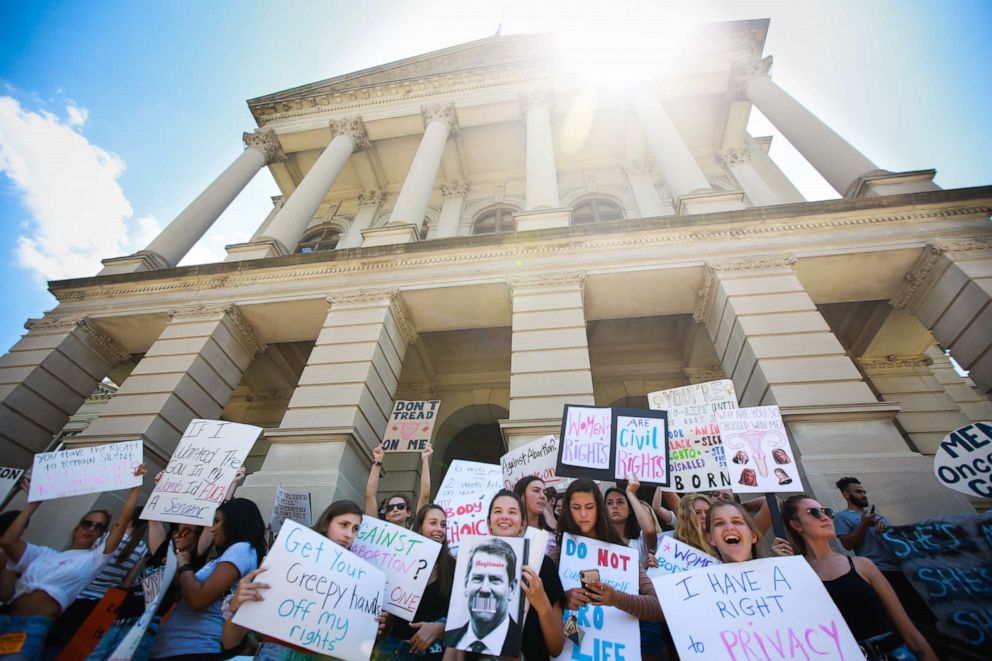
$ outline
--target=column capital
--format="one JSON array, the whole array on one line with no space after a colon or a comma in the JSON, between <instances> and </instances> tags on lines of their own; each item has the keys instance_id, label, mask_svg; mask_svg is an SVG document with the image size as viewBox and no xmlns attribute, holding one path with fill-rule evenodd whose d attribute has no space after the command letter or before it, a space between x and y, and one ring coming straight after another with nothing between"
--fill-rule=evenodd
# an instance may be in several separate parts
<instances>
[{"instance_id":1,"label":"column capital","mask_svg":"<svg viewBox=\"0 0 992 661\"><path fill-rule=\"evenodd\" d=\"M770 69L773 63L773 59L770 55L764 58L737 65L732 70L727 94L729 101L747 101L747 87L755 79L761 77L768 77Z\"/></svg>"},{"instance_id":2,"label":"column capital","mask_svg":"<svg viewBox=\"0 0 992 661\"><path fill-rule=\"evenodd\" d=\"M716 151L717 155L726 166L730 166L742 163L746 163L751 161L752 155L750 148L746 146L741 148L732 148Z\"/></svg>"},{"instance_id":3,"label":"column capital","mask_svg":"<svg viewBox=\"0 0 992 661\"><path fill-rule=\"evenodd\" d=\"M425 128L432 122L438 121L443 123L448 128L449 136L454 136L458 135L459 131L454 103L448 102L421 107Z\"/></svg>"},{"instance_id":4,"label":"column capital","mask_svg":"<svg viewBox=\"0 0 992 661\"><path fill-rule=\"evenodd\" d=\"M87 318L83 317L77 322L77 328L85 334L90 341L91 346L111 365L115 365L130 360L130 354L121 347L112 337L101 330Z\"/></svg>"},{"instance_id":5,"label":"column capital","mask_svg":"<svg viewBox=\"0 0 992 661\"><path fill-rule=\"evenodd\" d=\"M515 295L528 290L543 289L563 289L574 288L583 289L586 278L586 272L580 272L551 274L539 276L507 279L507 283L511 289L511 294Z\"/></svg>"},{"instance_id":6,"label":"column capital","mask_svg":"<svg viewBox=\"0 0 992 661\"><path fill-rule=\"evenodd\" d=\"M726 378L726 374L722 366L699 367L686 367L681 370L683 374L689 383L693 385Z\"/></svg>"},{"instance_id":7,"label":"column capital","mask_svg":"<svg viewBox=\"0 0 992 661\"><path fill-rule=\"evenodd\" d=\"M520 93L520 101L522 109L525 115L532 107L545 107L550 110L553 92L551 88L547 86L540 86L525 90Z\"/></svg>"},{"instance_id":8,"label":"column capital","mask_svg":"<svg viewBox=\"0 0 992 661\"><path fill-rule=\"evenodd\" d=\"M353 153L357 153L368 148L370 144L364 124L360 117L354 116L352 117L334 119L330 120L329 125L333 138L342 135L346 135L352 138L354 144Z\"/></svg>"},{"instance_id":9,"label":"column capital","mask_svg":"<svg viewBox=\"0 0 992 661\"><path fill-rule=\"evenodd\" d=\"M703 323L716 286L717 278L716 273L741 272L770 269L790 269L797 261L795 257L788 256L786 257L763 257L711 262L706 262L702 286L697 291L697 303L693 313L693 320L698 323Z\"/></svg>"},{"instance_id":10,"label":"column capital","mask_svg":"<svg viewBox=\"0 0 992 661\"><path fill-rule=\"evenodd\" d=\"M857 358L853 361L860 367L869 370L928 367L933 363L932 359L924 355L903 356L889 355L890 356L866 358Z\"/></svg>"},{"instance_id":11,"label":"column capital","mask_svg":"<svg viewBox=\"0 0 992 661\"><path fill-rule=\"evenodd\" d=\"M646 157L642 159L634 159L621 164L621 167L628 176L641 174L645 174L652 177L656 176L657 170L657 166L653 159Z\"/></svg>"},{"instance_id":12,"label":"column capital","mask_svg":"<svg viewBox=\"0 0 992 661\"><path fill-rule=\"evenodd\" d=\"M375 208L381 205L386 200L386 194L380 190L367 190L358 195L358 203L360 208Z\"/></svg>"},{"instance_id":13,"label":"column capital","mask_svg":"<svg viewBox=\"0 0 992 661\"><path fill-rule=\"evenodd\" d=\"M927 245L912 269L904 275L905 282L898 292L890 301L894 309L903 309L909 307L923 291L941 257L947 253L957 254L971 252L992 250L992 241L978 237L964 237L966 238L937 241Z\"/></svg>"},{"instance_id":14,"label":"column capital","mask_svg":"<svg viewBox=\"0 0 992 661\"><path fill-rule=\"evenodd\" d=\"M470 184L466 181L459 181L455 182L446 182L441 184L440 189L443 197L446 198L456 196L460 196L464 197L470 190Z\"/></svg>"},{"instance_id":15,"label":"column capital","mask_svg":"<svg viewBox=\"0 0 992 661\"><path fill-rule=\"evenodd\" d=\"M246 150L253 148L257 149L263 153L267 165L277 162L281 162L286 160L286 156L282 149L274 129L270 128L260 128L251 133L247 132L243 133L243 142Z\"/></svg>"},{"instance_id":16,"label":"column capital","mask_svg":"<svg viewBox=\"0 0 992 661\"><path fill-rule=\"evenodd\" d=\"M243 317L237 305L232 303L221 303L219 304L205 304L173 308L169 312L170 319L179 319L201 317L228 317L232 323L236 334L238 338L253 356L266 350L267 345L258 339L254 329Z\"/></svg>"}]
</instances>

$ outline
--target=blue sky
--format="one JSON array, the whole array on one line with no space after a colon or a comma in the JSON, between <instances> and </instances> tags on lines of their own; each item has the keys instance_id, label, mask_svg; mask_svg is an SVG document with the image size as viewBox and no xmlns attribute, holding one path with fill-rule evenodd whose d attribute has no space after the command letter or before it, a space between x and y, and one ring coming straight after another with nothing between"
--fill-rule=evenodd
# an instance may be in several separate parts
<instances>
[{"instance_id":1,"label":"blue sky","mask_svg":"<svg viewBox=\"0 0 992 661\"><path fill-rule=\"evenodd\" d=\"M895 171L936 167L940 186L951 188L992 184L992 129L987 119L992 100L987 68L992 59L992 3L955 1L705 2L600 1L290 2L223 1L182 3L148 0L140 2L5 2L0 19L0 224L8 237L0 264L0 281L11 295L0 310L0 350L6 350L23 332L22 323L55 305L44 284L47 279L95 274L101 258L138 250L241 152L240 132L254 128L245 99L494 34L501 21L504 34L554 31L593 41L603 28L649 35L672 25L704 20L771 19L765 53L775 55L774 79L881 167ZM266 214L278 189L264 171L253 181L184 263L217 260L226 244L246 239ZM837 196L779 135L772 154L810 200ZM758 114L750 127L753 136L776 133Z\"/></svg>"}]
</instances>

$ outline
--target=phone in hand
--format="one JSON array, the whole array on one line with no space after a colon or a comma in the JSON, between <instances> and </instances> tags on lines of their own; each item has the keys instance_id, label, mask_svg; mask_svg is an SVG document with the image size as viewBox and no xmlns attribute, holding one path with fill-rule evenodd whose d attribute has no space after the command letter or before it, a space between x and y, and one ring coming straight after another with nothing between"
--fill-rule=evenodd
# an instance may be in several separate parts
<instances>
[{"instance_id":1,"label":"phone in hand","mask_svg":"<svg viewBox=\"0 0 992 661\"><path fill-rule=\"evenodd\" d=\"M869 516L874 516L875 514L875 504L870 504L868 512Z\"/></svg>"},{"instance_id":2,"label":"phone in hand","mask_svg":"<svg viewBox=\"0 0 992 661\"><path fill-rule=\"evenodd\" d=\"M579 575L582 588L588 589L590 583L596 583L600 581L600 574L598 569L592 569L588 570L580 570Z\"/></svg>"}]
</instances>

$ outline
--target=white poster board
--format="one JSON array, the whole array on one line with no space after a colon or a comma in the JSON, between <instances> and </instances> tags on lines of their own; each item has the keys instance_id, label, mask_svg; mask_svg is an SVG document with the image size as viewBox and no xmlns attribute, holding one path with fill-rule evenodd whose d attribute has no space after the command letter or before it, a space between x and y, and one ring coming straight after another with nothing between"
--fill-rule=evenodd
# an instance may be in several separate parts
<instances>
[{"instance_id":1,"label":"white poster board","mask_svg":"<svg viewBox=\"0 0 992 661\"><path fill-rule=\"evenodd\" d=\"M161 572L153 574L142 581L145 605L145 610L108 658L108 661L130 661L137 650L163 598L174 578L177 570L177 562L171 540L165 540L168 545L166 561Z\"/></svg>"},{"instance_id":2,"label":"white poster board","mask_svg":"<svg viewBox=\"0 0 992 661\"><path fill-rule=\"evenodd\" d=\"M19 481L24 474L24 470L15 468L5 467L0 467L0 501L9 495L11 491L17 487Z\"/></svg>"},{"instance_id":3,"label":"white poster board","mask_svg":"<svg viewBox=\"0 0 992 661\"><path fill-rule=\"evenodd\" d=\"M720 560L690 545L679 541L673 536L659 537L655 556L659 565L646 570L646 574L651 577L663 576L692 570L713 565L720 564Z\"/></svg>"},{"instance_id":4,"label":"white poster board","mask_svg":"<svg viewBox=\"0 0 992 661\"><path fill-rule=\"evenodd\" d=\"M435 503L445 510L447 521L447 543L452 554L457 556L460 539L468 535L484 535L489 533L486 521L490 500L502 486L503 480L500 465L453 459L435 497Z\"/></svg>"},{"instance_id":5,"label":"white poster board","mask_svg":"<svg viewBox=\"0 0 992 661\"><path fill-rule=\"evenodd\" d=\"M28 501L35 502L58 498L128 489L142 484L143 477L133 475L135 470L143 461L143 445L138 440L45 453L38 453L34 457Z\"/></svg>"},{"instance_id":6,"label":"white poster board","mask_svg":"<svg viewBox=\"0 0 992 661\"><path fill-rule=\"evenodd\" d=\"M561 443L558 473L563 474L562 467L573 467L591 469L595 471L610 471L611 465L612 409L605 407L591 407L566 405L560 435ZM575 473L576 477L587 476L580 471ZM596 477L593 473L588 477Z\"/></svg>"},{"instance_id":7,"label":"white poster board","mask_svg":"<svg viewBox=\"0 0 992 661\"><path fill-rule=\"evenodd\" d=\"M278 535L283 523L287 518L308 527L312 525L311 501L309 492L297 492L286 490L280 483L277 487L273 511L269 522L274 535Z\"/></svg>"},{"instance_id":8,"label":"white poster board","mask_svg":"<svg viewBox=\"0 0 992 661\"><path fill-rule=\"evenodd\" d=\"M190 423L179 442L159 482L156 486L142 512L141 519L206 526L212 525L214 512L224 500L235 475L262 431L260 427L214 420L193 419Z\"/></svg>"},{"instance_id":9,"label":"white poster board","mask_svg":"<svg viewBox=\"0 0 992 661\"><path fill-rule=\"evenodd\" d=\"M778 406L763 406L720 411L716 414L727 457L727 466L731 475L733 492L740 493L800 492L803 490L799 472Z\"/></svg>"},{"instance_id":10,"label":"white poster board","mask_svg":"<svg viewBox=\"0 0 992 661\"><path fill-rule=\"evenodd\" d=\"M620 480L628 480L635 475L643 485L670 487L669 456L669 440L667 436L666 412L638 409L617 408L613 410L614 464L613 478Z\"/></svg>"},{"instance_id":11,"label":"white poster board","mask_svg":"<svg viewBox=\"0 0 992 661\"><path fill-rule=\"evenodd\" d=\"M641 659L639 622L635 617L615 607L586 605L577 612L578 628L584 633L579 650L574 649L575 643L567 636L561 655L554 658L564 661L575 659L617 659L622 658L626 661L637 661ZM559 566L559 573L564 591L581 587L579 571L597 568L602 582L610 584L615 590L635 594L639 592L638 570L639 556L636 550L566 533L563 537Z\"/></svg>"},{"instance_id":12,"label":"white poster board","mask_svg":"<svg viewBox=\"0 0 992 661\"><path fill-rule=\"evenodd\" d=\"M369 661L378 628L376 619L383 607L385 581L383 572L321 535L291 520L286 520L269 553L261 565L267 569L258 579L270 585L261 602L245 602L232 619L236 624L321 654L349 661Z\"/></svg>"},{"instance_id":13,"label":"white poster board","mask_svg":"<svg viewBox=\"0 0 992 661\"><path fill-rule=\"evenodd\" d=\"M384 610L407 621L412 622L441 549L441 544L407 529L364 514L361 526L351 546L351 552L383 572L386 578Z\"/></svg>"},{"instance_id":14,"label":"white poster board","mask_svg":"<svg viewBox=\"0 0 992 661\"><path fill-rule=\"evenodd\" d=\"M678 492L690 492L728 488L732 483L727 469L724 450L716 417L718 411L738 408L737 400L732 380L724 379L654 392L648 394L650 409L668 411L670 466L672 478L669 489Z\"/></svg>"},{"instance_id":15,"label":"white poster board","mask_svg":"<svg viewBox=\"0 0 992 661\"><path fill-rule=\"evenodd\" d=\"M934 456L934 472L939 482L948 488L973 497L992 498L992 474L988 471L992 463L992 421L976 422L953 431L942 440Z\"/></svg>"},{"instance_id":16,"label":"white poster board","mask_svg":"<svg viewBox=\"0 0 992 661\"><path fill-rule=\"evenodd\" d=\"M382 446L384 452L421 452L431 440L441 400L412 401L396 400L384 432Z\"/></svg>"},{"instance_id":17,"label":"white poster board","mask_svg":"<svg viewBox=\"0 0 992 661\"><path fill-rule=\"evenodd\" d=\"M500 459L503 476L503 486L511 491L521 478L533 475L539 477L546 485L560 491L567 487L572 480L564 477L558 477L555 470L559 448L559 440L553 435L548 435L537 439L504 454Z\"/></svg>"},{"instance_id":18,"label":"white poster board","mask_svg":"<svg viewBox=\"0 0 992 661\"><path fill-rule=\"evenodd\" d=\"M683 661L692 660L761 658L766 659L864 659L854 638L822 582L803 557L793 556L718 565L652 579L659 595L664 595L661 603L678 652Z\"/></svg>"}]
</instances>

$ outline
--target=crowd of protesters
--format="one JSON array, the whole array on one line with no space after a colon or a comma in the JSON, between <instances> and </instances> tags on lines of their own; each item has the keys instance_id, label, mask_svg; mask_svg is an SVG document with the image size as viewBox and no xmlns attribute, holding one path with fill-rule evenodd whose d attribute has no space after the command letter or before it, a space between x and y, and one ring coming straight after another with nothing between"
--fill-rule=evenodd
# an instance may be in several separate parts
<instances>
[{"instance_id":1,"label":"crowd of protesters","mask_svg":"<svg viewBox=\"0 0 992 661\"><path fill-rule=\"evenodd\" d=\"M645 571L655 566L659 539L670 537L730 564L770 556L802 555L825 586L868 659L936 659L935 654L916 625L932 626L933 616L895 566L877 537L889 522L868 503L866 491L856 478L846 477L836 482L849 507L837 514L808 495L792 496L779 505L789 539L769 534L772 517L766 497L743 502L730 491L681 494L657 490L651 504L640 499L637 477L603 491L592 479L575 479L561 494L534 476L522 478L513 490L502 489L489 500L488 529L492 537L521 537L528 527L551 533L538 571L523 565L520 591L527 604L518 656L530 661L561 655L566 640L563 625L569 614L589 605L615 607L639 619L643 659L678 659L661 607L667 596L658 593ZM238 626L231 619L245 603L262 600L270 585L261 564L267 552L267 529L258 507L250 500L233 496L244 470L234 480L210 528L142 521L136 513L139 487L131 489L117 518L103 509L86 513L71 532L69 546L63 551L26 543L21 538L40 503L0 516L0 601L4 602L0 636L24 636L21 646L0 658L55 659L110 587L127 590L114 620L88 658L107 659L146 608L142 590L149 577L163 572L170 545L178 567L133 658L209 660L252 654L256 659L301 661L326 657ZM383 450L376 448L363 507L349 500L337 500L321 513L312 529L346 550L351 548L365 514L386 519L443 545L412 622L382 613L372 659L436 661L506 656L503 649L490 649L481 635L468 653L444 644L456 563L446 544L446 510L430 501L430 446L422 454L422 476L416 509L405 494L378 499ZM565 591L557 564L565 533L630 547L639 559L637 591L621 592L606 582L592 581Z\"/></svg>"}]
</instances>

